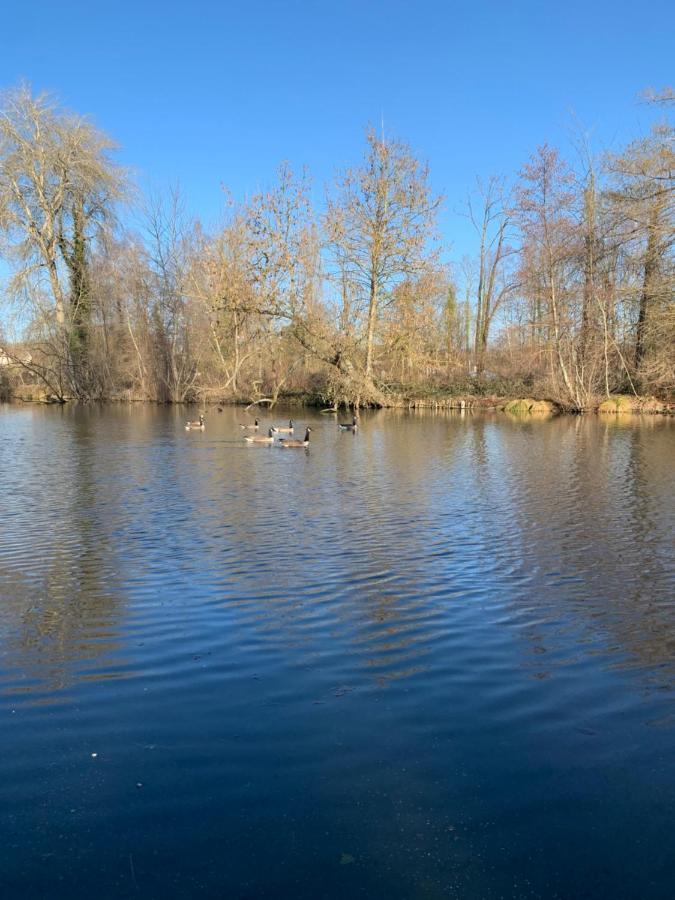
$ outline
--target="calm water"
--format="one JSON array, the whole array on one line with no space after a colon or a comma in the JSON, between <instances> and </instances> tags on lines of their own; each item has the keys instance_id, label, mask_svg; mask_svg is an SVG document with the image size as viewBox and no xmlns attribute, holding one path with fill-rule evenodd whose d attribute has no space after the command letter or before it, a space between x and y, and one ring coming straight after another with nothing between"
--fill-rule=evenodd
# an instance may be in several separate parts
<instances>
[{"instance_id":1,"label":"calm water","mask_svg":"<svg viewBox=\"0 0 675 900\"><path fill-rule=\"evenodd\" d=\"M675 423L666 419L515 421L501 416L365 415L359 435L337 433L334 420L305 412L297 418L314 425L310 452L248 447L240 439L241 409L209 414L206 433L184 432L185 409L0 407L0 895L4 898L482 898L671 898L675 879L675 569L673 561Z\"/></svg>"}]
</instances>

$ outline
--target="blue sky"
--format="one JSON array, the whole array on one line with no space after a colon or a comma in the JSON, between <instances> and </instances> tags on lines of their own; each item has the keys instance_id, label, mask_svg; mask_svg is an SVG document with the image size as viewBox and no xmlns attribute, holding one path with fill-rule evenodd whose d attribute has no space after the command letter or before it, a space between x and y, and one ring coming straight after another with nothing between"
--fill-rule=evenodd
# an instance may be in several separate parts
<instances>
[{"instance_id":1,"label":"blue sky","mask_svg":"<svg viewBox=\"0 0 675 900\"><path fill-rule=\"evenodd\" d=\"M121 161L134 167L140 182L158 185L180 180L193 211L209 223L222 207L221 183L240 198L269 182L280 160L310 167L319 199L336 168L359 161L365 125L384 120L386 132L405 139L430 165L434 187L447 197L441 224L444 239L453 242L455 259L473 246L464 220L456 214L476 175L513 174L538 144L546 140L568 151L575 120L591 133L595 150L616 148L648 128L654 115L635 99L646 86L662 87L673 82L674 4L655 0L648 3L603 2L445 2L269 0L265 2L167 2L118 0L114 3L26 0L3 8L0 86L7 87L25 78L36 90L53 90L67 106L88 115L121 144Z\"/></svg>"}]
</instances>

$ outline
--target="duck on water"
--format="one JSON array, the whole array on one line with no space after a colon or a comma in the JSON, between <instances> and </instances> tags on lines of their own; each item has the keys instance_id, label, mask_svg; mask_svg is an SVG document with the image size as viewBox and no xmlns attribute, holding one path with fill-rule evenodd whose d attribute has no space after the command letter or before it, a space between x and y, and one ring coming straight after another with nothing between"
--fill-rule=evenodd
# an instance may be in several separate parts
<instances>
[{"instance_id":1,"label":"duck on water","mask_svg":"<svg viewBox=\"0 0 675 900\"><path fill-rule=\"evenodd\" d=\"M205 418L203 414L200 414L198 421L188 421L185 425L185 430L205 430Z\"/></svg>"}]
</instances>

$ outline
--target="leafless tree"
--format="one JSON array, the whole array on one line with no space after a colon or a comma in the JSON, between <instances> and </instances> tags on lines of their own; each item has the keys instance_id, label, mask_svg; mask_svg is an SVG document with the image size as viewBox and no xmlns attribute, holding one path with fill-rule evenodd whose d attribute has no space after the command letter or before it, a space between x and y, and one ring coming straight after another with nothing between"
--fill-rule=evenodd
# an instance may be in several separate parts
<instances>
[{"instance_id":1,"label":"leafless tree","mask_svg":"<svg viewBox=\"0 0 675 900\"><path fill-rule=\"evenodd\" d=\"M4 249L14 268L9 293L15 298L23 298L45 331L44 352L47 370L54 369L51 387L65 375L61 396L68 390L80 398L92 394L94 378L89 365L89 334L93 303L89 267L93 245L113 223L115 203L123 197L126 185L124 172L112 161L113 142L86 120L58 108L47 95L34 96L26 86L5 93L0 100L0 232ZM49 364L49 354L54 351L54 365Z\"/></svg>"},{"instance_id":2,"label":"leafless tree","mask_svg":"<svg viewBox=\"0 0 675 900\"><path fill-rule=\"evenodd\" d=\"M509 266L516 252L509 240L512 223L503 179L492 175L486 183L478 182L478 202L470 196L467 203L469 217L479 240L479 249L476 284L475 313L474 357L477 374L483 373L491 325L498 310L515 289L517 282L513 266Z\"/></svg>"},{"instance_id":3,"label":"leafless tree","mask_svg":"<svg viewBox=\"0 0 675 900\"><path fill-rule=\"evenodd\" d=\"M366 311L364 377L367 385L372 380L375 331L379 312L386 293L399 281L418 275L429 264L431 255L429 246L440 198L433 195L428 182L428 169L415 158L407 145L399 141L386 140L371 129L366 134L367 146L362 167L346 171L338 180L338 196L328 201L325 226L328 245L335 265L348 274L351 283L358 286Z\"/></svg>"}]
</instances>

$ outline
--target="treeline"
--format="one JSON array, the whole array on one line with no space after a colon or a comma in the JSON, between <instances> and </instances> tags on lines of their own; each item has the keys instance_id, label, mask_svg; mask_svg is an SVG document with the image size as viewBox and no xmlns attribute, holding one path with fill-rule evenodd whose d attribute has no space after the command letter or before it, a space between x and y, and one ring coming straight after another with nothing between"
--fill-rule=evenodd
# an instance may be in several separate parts
<instances>
[{"instance_id":1,"label":"treeline","mask_svg":"<svg viewBox=\"0 0 675 900\"><path fill-rule=\"evenodd\" d=\"M368 132L362 162L339 175L320 211L312 207L308 177L282 164L271 187L242 203L229 201L223 225L208 231L188 211L179 190L143 199L114 158L114 142L89 122L22 87L6 93L0 101L0 251L10 275L5 286L4 334L0 334L0 380L38 382L56 399L143 399L166 402L276 399L295 392L331 404L386 404L393 395L429 393L523 393L550 398L570 409L586 410L614 391L668 396L674 390L673 127L665 122L618 153L597 160L587 153L574 168L548 145L538 147L511 184L497 176L480 183L465 208L476 235L476 254L452 268L445 263L435 224L441 200L431 189L428 170L405 144ZM667 113L672 91L652 98Z\"/></svg>"}]
</instances>

